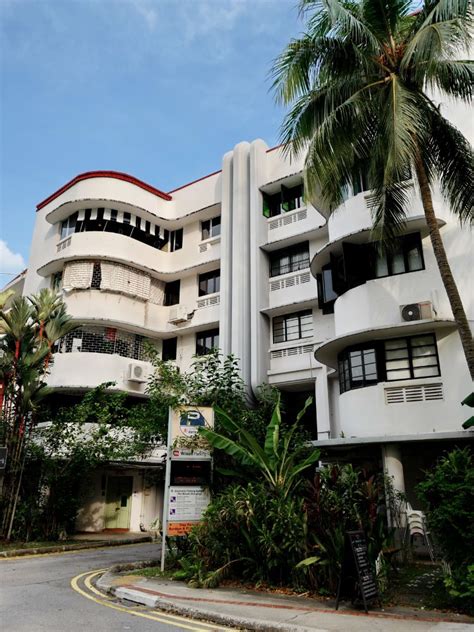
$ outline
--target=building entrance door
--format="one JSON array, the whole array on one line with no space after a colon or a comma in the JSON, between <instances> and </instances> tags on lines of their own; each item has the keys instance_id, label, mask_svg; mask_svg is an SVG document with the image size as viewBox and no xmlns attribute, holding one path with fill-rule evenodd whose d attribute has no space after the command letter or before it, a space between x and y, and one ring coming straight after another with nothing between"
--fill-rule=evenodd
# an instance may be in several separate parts
<instances>
[{"instance_id":1,"label":"building entrance door","mask_svg":"<svg viewBox=\"0 0 474 632\"><path fill-rule=\"evenodd\" d=\"M109 476L107 482L105 525L105 529L130 529L131 500L133 483L133 477L127 476Z\"/></svg>"}]
</instances>

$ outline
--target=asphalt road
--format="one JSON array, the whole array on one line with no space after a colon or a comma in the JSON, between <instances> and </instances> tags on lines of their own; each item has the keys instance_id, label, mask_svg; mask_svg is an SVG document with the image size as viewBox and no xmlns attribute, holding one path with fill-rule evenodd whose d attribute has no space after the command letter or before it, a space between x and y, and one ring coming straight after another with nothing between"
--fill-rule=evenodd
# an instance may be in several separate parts
<instances>
[{"instance_id":1,"label":"asphalt road","mask_svg":"<svg viewBox=\"0 0 474 632\"><path fill-rule=\"evenodd\" d=\"M2 632L118 632L126 631L139 632L174 632L186 630L199 630L199 624L185 621L174 624L149 619L143 614L136 616L123 609L119 610L93 601L71 587L71 580L80 574L109 567L117 563L157 558L158 544L141 544L33 557L0 560L0 628ZM140 610L131 608L136 612Z\"/></svg>"}]
</instances>

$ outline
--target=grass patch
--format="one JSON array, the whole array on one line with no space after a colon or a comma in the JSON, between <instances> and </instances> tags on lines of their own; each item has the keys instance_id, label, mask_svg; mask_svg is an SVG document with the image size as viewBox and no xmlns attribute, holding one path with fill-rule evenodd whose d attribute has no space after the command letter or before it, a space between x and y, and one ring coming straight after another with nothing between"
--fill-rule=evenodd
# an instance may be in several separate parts
<instances>
[{"instance_id":1,"label":"grass patch","mask_svg":"<svg viewBox=\"0 0 474 632\"><path fill-rule=\"evenodd\" d=\"M152 566L145 568L141 569L133 570L133 575L137 575L142 576L149 578L160 578L173 579L173 576L177 569L171 570L165 570L163 573L160 566Z\"/></svg>"},{"instance_id":2,"label":"grass patch","mask_svg":"<svg viewBox=\"0 0 474 632\"><path fill-rule=\"evenodd\" d=\"M7 542L0 542L0 551L21 550L26 549L47 548L45 547L61 546L71 544L78 544L84 542L77 540L64 540L62 541L32 541L28 542L16 541L5 543Z\"/></svg>"}]
</instances>

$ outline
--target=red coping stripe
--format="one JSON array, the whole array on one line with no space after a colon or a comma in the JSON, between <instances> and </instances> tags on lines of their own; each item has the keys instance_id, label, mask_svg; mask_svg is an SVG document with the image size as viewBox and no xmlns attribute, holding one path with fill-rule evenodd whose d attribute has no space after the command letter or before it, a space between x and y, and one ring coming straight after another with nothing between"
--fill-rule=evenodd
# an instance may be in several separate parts
<instances>
[{"instance_id":1,"label":"red coping stripe","mask_svg":"<svg viewBox=\"0 0 474 632\"><path fill-rule=\"evenodd\" d=\"M163 192L148 184L132 176L121 172L111 171L90 171L78 175L43 201L38 204L36 208L39 210L48 204L78 182L99 177L111 178L121 180L135 185L169 202L173 198L167 193Z\"/></svg>"}]
</instances>

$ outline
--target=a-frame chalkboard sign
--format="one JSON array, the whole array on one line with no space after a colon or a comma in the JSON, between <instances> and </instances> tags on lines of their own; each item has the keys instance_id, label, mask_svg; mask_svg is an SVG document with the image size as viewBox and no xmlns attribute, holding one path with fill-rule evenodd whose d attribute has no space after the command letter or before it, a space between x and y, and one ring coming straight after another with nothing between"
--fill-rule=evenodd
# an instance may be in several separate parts
<instances>
[{"instance_id":1,"label":"a-frame chalkboard sign","mask_svg":"<svg viewBox=\"0 0 474 632\"><path fill-rule=\"evenodd\" d=\"M362 600L366 614L368 611L368 603L376 600L380 602L379 598L375 574L369 559L368 554L367 542L364 531L361 530L357 531L347 531L345 535L344 555L338 587L336 602L336 611L343 596L350 596L352 602L359 598Z\"/></svg>"}]
</instances>

